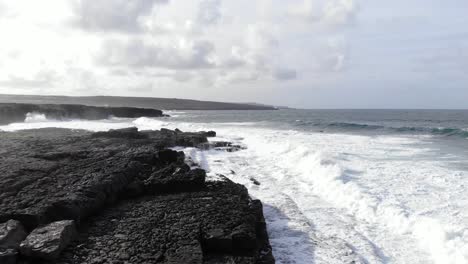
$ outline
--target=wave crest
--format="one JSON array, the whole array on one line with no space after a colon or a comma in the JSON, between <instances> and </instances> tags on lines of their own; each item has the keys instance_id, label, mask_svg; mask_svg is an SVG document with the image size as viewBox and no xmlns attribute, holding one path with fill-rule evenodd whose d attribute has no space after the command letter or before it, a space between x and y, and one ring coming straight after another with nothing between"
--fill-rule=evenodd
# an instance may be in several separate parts
<instances>
[{"instance_id":1,"label":"wave crest","mask_svg":"<svg viewBox=\"0 0 468 264\"><path fill-rule=\"evenodd\" d=\"M52 121L54 120L49 120L45 114L44 113L34 112L28 112L25 117L25 118L24 122L28 123L43 122Z\"/></svg>"}]
</instances>

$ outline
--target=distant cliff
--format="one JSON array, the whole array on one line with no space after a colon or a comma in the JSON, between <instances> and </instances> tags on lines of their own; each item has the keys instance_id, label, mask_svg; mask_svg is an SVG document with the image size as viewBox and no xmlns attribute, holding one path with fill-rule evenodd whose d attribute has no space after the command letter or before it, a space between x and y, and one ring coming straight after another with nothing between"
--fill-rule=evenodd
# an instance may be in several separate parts
<instances>
[{"instance_id":1,"label":"distant cliff","mask_svg":"<svg viewBox=\"0 0 468 264\"><path fill-rule=\"evenodd\" d=\"M154 109L123 107L101 107L67 104L28 104L6 103L0 103L0 124L6 124L16 122L22 122L25 120L27 113L37 113L44 114L47 118L60 120L69 119L86 119L91 120L106 119L112 116L126 118L135 118L144 116L149 117L159 117L163 116L162 111Z\"/></svg>"},{"instance_id":2,"label":"distant cliff","mask_svg":"<svg viewBox=\"0 0 468 264\"><path fill-rule=\"evenodd\" d=\"M135 97L96 96L86 97L51 96L25 95L4 95L0 94L0 103L17 103L40 104L78 104L94 106L128 107L133 107L148 108L168 110L276 110L274 106L270 106L255 104L228 103L220 102L204 101L169 98Z\"/></svg>"}]
</instances>

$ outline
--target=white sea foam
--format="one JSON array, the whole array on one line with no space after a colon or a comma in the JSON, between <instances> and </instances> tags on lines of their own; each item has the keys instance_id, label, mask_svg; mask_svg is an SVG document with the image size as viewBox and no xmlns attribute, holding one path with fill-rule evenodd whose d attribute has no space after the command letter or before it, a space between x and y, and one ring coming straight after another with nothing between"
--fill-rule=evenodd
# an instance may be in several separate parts
<instances>
[{"instance_id":1,"label":"white sea foam","mask_svg":"<svg viewBox=\"0 0 468 264\"><path fill-rule=\"evenodd\" d=\"M254 123L246 125L230 124L202 124L173 122L168 119L139 118L135 120L127 119L96 121L74 121L60 122L52 121L11 124L0 129L10 131L48 126L87 129L96 131L133 126L137 126L140 130L157 129L162 127L177 128L187 131L215 129L218 133L216 140L227 140L246 145L249 149L232 153L212 151L202 151L192 148L183 149L187 155L206 169L211 180L220 179L217 175L222 174L246 186L254 197L261 199L265 205L264 210L277 263L354 263L438 263L457 264L468 263L468 198L465 198L468 179L467 171L458 171L445 165L443 159L438 159L431 144L418 137L372 136L314 133L256 128ZM252 177L261 184L257 185L252 181Z\"/></svg>"},{"instance_id":2,"label":"white sea foam","mask_svg":"<svg viewBox=\"0 0 468 264\"><path fill-rule=\"evenodd\" d=\"M174 118L175 117L180 117L185 115L186 113L187 112L180 111L168 110L164 110L164 113Z\"/></svg>"},{"instance_id":3,"label":"white sea foam","mask_svg":"<svg viewBox=\"0 0 468 264\"><path fill-rule=\"evenodd\" d=\"M48 120L45 114L41 113L33 112L29 112L31 113L27 113L24 121L27 123L38 122L46 122L51 120Z\"/></svg>"}]
</instances>

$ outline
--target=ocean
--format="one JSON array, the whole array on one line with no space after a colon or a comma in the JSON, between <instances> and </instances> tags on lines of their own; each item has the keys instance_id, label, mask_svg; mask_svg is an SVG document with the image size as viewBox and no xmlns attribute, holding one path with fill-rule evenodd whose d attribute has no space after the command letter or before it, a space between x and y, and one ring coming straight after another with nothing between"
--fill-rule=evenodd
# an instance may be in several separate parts
<instances>
[{"instance_id":1,"label":"ocean","mask_svg":"<svg viewBox=\"0 0 468 264\"><path fill-rule=\"evenodd\" d=\"M189 148L179 149L208 172L209 179L217 180L224 176L247 187L252 196L262 200L274 255L278 263L435 263L439 264L468 263L468 110L291 110L272 111L166 111L171 118L144 118L132 119L112 118L97 121L77 120L49 120L40 113L29 113L24 122L0 126L0 130L9 131L47 127L59 127L97 131L135 126L142 130L166 128L178 128L184 131L216 130L218 136L213 141L230 141L246 148L237 152L227 152Z\"/></svg>"}]
</instances>

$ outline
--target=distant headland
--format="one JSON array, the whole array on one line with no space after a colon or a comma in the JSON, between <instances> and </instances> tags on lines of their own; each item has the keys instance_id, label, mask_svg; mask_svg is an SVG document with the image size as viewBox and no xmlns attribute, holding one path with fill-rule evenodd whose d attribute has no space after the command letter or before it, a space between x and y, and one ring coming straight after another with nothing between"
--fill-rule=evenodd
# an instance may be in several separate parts
<instances>
[{"instance_id":1,"label":"distant headland","mask_svg":"<svg viewBox=\"0 0 468 264\"><path fill-rule=\"evenodd\" d=\"M123 107L132 107L171 110L275 110L279 109L273 106L245 103L231 103L193 100L170 98L136 97L101 96L82 96L78 97L66 96L51 96L29 95L14 95L0 94L0 103L12 103L35 104L76 104L92 106Z\"/></svg>"}]
</instances>

